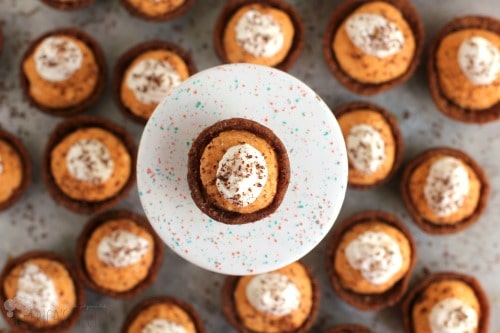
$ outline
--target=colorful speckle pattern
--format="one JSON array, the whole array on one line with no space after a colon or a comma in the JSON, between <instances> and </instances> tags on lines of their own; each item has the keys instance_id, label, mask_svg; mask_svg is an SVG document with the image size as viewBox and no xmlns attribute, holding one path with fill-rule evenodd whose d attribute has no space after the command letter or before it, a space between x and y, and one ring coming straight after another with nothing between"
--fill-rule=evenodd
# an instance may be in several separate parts
<instances>
[{"instance_id":1,"label":"colorful speckle pattern","mask_svg":"<svg viewBox=\"0 0 500 333\"><path fill-rule=\"evenodd\" d=\"M137 169L139 194L145 212L156 231L171 249L187 260L206 269L225 274L238 275L256 274L276 269L297 260L309 252L321 241L331 228L343 203L347 181L347 161L344 141L334 116L321 98L302 82L281 71L266 67L244 64L233 64L215 67L194 75L177 88L160 104L145 128L140 144ZM289 187L284 200L277 212L258 222L233 226L220 223L209 218L198 209L191 198L187 182L187 157L192 141L206 127L220 120L234 117L241 117L254 120L272 129L287 147L292 171Z\"/></svg>"}]
</instances>

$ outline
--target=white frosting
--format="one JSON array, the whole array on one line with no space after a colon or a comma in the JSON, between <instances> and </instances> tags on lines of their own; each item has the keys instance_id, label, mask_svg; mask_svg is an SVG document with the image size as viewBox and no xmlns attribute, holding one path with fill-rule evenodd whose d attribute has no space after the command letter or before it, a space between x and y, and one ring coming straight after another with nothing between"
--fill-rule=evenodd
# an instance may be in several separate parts
<instances>
[{"instance_id":1,"label":"white frosting","mask_svg":"<svg viewBox=\"0 0 500 333\"><path fill-rule=\"evenodd\" d=\"M150 246L148 240L144 238L124 230L115 230L101 240L98 246L98 258L103 262L110 266L117 268L121 268L138 263L147 252Z\"/></svg>"},{"instance_id":2,"label":"white frosting","mask_svg":"<svg viewBox=\"0 0 500 333\"><path fill-rule=\"evenodd\" d=\"M217 173L216 186L223 197L234 205L243 207L247 206L256 200L262 191L267 180L268 174L267 164L263 155L260 151L249 144L241 144L229 148L219 163Z\"/></svg>"},{"instance_id":3,"label":"white frosting","mask_svg":"<svg viewBox=\"0 0 500 333\"><path fill-rule=\"evenodd\" d=\"M458 62L461 69L464 74L473 85L487 85L493 83L496 79L500 72L500 51L495 45L483 37L476 36L464 40L461 44L458 51Z\"/></svg>"},{"instance_id":4,"label":"white frosting","mask_svg":"<svg viewBox=\"0 0 500 333\"><path fill-rule=\"evenodd\" d=\"M475 333L478 326L478 315L476 311L462 300L457 298L446 298L437 303L432 309L429 316L429 320L432 333Z\"/></svg>"},{"instance_id":5,"label":"white frosting","mask_svg":"<svg viewBox=\"0 0 500 333\"><path fill-rule=\"evenodd\" d=\"M385 143L380 133L370 125L361 124L359 125L353 126L346 140L348 155L351 162L356 169L364 173L369 174L375 172L381 165L385 159Z\"/></svg>"},{"instance_id":6,"label":"white frosting","mask_svg":"<svg viewBox=\"0 0 500 333\"><path fill-rule=\"evenodd\" d=\"M74 143L70 148L66 157L67 168L72 176L76 179L85 182L95 183L95 184L104 182L112 176L114 168L114 164L109 151L106 146L99 141L94 139L83 139Z\"/></svg>"},{"instance_id":7,"label":"white frosting","mask_svg":"<svg viewBox=\"0 0 500 333\"><path fill-rule=\"evenodd\" d=\"M129 89L131 89L136 97L141 103L148 104L159 104L166 96L170 89L180 84L182 80L177 71L173 68L169 62L155 59L144 59L138 63L132 68L127 76L126 83Z\"/></svg>"},{"instance_id":8,"label":"white frosting","mask_svg":"<svg viewBox=\"0 0 500 333\"><path fill-rule=\"evenodd\" d=\"M27 264L22 271L18 279L18 284L15 299L24 308L30 311L22 313L26 313L32 312L33 315L45 321L51 320L55 314L58 303L58 296L52 279L46 274L35 264Z\"/></svg>"},{"instance_id":9,"label":"white frosting","mask_svg":"<svg viewBox=\"0 0 500 333\"><path fill-rule=\"evenodd\" d=\"M246 295L249 302L254 308L262 312L278 316L284 316L289 314L299 308L301 295L296 285L285 275L277 273L269 273L258 275L252 278L246 288Z\"/></svg>"},{"instance_id":10,"label":"white frosting","mask_svg":"<svg viewBox=\"0 0 500 333\"><path fill-rule=\"evenodd\" d=\"M155 319L151 321L141 330L141 333L185 333L187 332L185 328L181 325L172 322L165 319Z\"/></svg>"},{"instance_id":11,"label":"white frosting","mask_svg":"<svg viewBox=\"0 0 500 333\"><path fill-rule=\"evenodd\" d=\"M271 15L262 14L258 11L254 10L249 10L243 15L237 23L235 28L237 41L244 50L257 57L272 57L280 51L284 42L284 35L280 25Z\"/></svg>"},{"instance_id":12,"label":"white frosting","mask_svg":"<svg viewBox=\"0 0 500 333\"><path fill-rule=\"evenodd\" d=\"M424 189L424 195L428 204L437 216L443 217L454 213L462 206L470 188L468 173L461 161L453 157L443 157L432 164L426 182Z\"/></svg>"},{"instance_id":13,"label":"white frosting","mask_svg":"<svg viewBox=\"0 0 500 333\"><path fill-rule=\"evenodd\" d=\"M36 69L39 75L44 79L48 81L55 82L63 81L68 79L77 71L81 68L83 60L83 54L77 44L67 38L61 37L47 37L39 45L34 55Z\"/></svg>"},{"instance_id":14,"label":"white frosting","mask_svg":"<svg viewBox=\"0 0 500 333\"><path fill-rule=\"evenodd\" d=\"M359 270L364 279L375 285L379 285L387 282L401 269L403 262L403 258L398 243L390 236L383 232L378 232L366 231L349 243L345 250L347 260L352 267Z\"/></svg>"},{"instance_id":15,"label":"white frosting","mask_svg":"<svg viewBox=\"0 0 500 333\"><path fill-rule=\"evenodd\" d=\"M372 14L363 13L356 14L349 18L346 23L346 31L353 44L367 54L380 58L384 58L395 54L400 51L404 44L404 37L402 32L397 25L378 14Z\"/></svg>"}]
</instances>

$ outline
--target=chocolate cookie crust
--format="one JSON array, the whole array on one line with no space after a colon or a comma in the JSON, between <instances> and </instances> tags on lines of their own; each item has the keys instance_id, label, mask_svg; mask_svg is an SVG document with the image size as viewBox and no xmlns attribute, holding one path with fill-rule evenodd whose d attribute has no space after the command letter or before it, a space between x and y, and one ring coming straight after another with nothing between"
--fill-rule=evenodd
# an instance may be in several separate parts
<instances>
[{"instance_id":1,"label":"chocolate cookie crust","mask_svg":"<svg viewBox=\"0 0 500 333\"><path fill-rule=\"evenodd\" d=\"M362 83L352 78L342 70L331 45L337 31L347 17L359 7L375 0L343 0L334 10L328 24L323 40L323 54L327 65L334 77L347 89L357 94L369 96L388 90L408 80L414 73L420 61L425 39L423 24L419 14L410 1L406 0L381 0L399 9L412 31L415 39L415 51L410 65L404 74L392 80L378 84Z\"/></svg>"},{"instance_id":2,"label":"chocolate cookie crust","mask_svg":"<svg viewBox=\"0 0 500 333\"><path fill-rule=\"evenodd\" d=\"M345 324L347 325L343 325L337 326L327 330L327 331L323 333L372 333L372 331L365 327L360 325L352 324Z\"/></svg>"},{"instance_id":3,"label":"chocolate cookie crust","mask_svg":"<svg viewBox=\"0 0 500 333\"><path fill-rule=\"evenodd\" d=\"M328 274L331 285L336 294L347 303L360 310L367 311L374 311L383 309L394 305L398 303L406 292L412 272L417 261L417 247L409 230L393 215L380 211L366 211L350 216L341 222L335 227L332 238L329 242L327 249L326 264ZM336 251L345 233L356 225L372 221L379 221L395 228L403 233L409 242L411 251L410 265L405 275L393 286L388 290L383 293L377 294L360 294L344 288L341 283L334 266L334 260L336 255Z\"/></svg>"},{"instance_id":4,"label":"chocolate cookie crust","mask_svg":"<svg viewBox=\"0 0 500 333\"><path fill-rule=\"evenodd\" d=\"M70 11L78 10L91 5L95 0L81 0L70 2L65 2L57 0L41 0L42 2L51 7L59 10Z\"/></svg>"},{"instance_id":5,"label":"chocolate cookie crust","mask_svg":"<svg viewBox=\"0 0 500 333\"><path fill-rule=\"evenodd\" d=\"M457 18L448 23L439 31L432 44L429 51L429 56L427 64L427 70L429 86L430 91L435 104L442 113L451 118L460 121L468 123L486 123L500 118L500 102L486 109L478 110L466 109L456 104L447 97L441 89L438 74L436 58L436 54L442 40L448 35L454 32L466 29L479 29L488 30L500 35L500 20L491 17L483 16L466 16Z\"/></svg>"},{"instance_id":6,"label":"chocolate cookie crust","mask_svg":"<svg viewBox=\"0 0 500 333\"><path fill-rule=\"evenodd\" d=\"M480 217L483 213L488 203L490 192L490 185L486 174L480 165L464 152L459 150L445 147L437 147L425 151L416 156L409 164L405 166L401 182L401 193L403 201L410 215L415 223L424 231L430 234L452 234L463 230L469 227L478 221ZM478 204L473 214L459 222L452 224L448 224L438 225L422 217L414 204L409 192L409 186L410 178L416 168L429 159L440 154L454 157L460 160L471 168L477 176L481 184L481 190Z\"/></svg>"},{"instance_id":7,"label":"chocolate cookie crust","mask_svg":"<svg viewBox=\"0 0 500 333\"><path fill-rule=\"evenodd\" d=\"M137 17L148 21L157 22L162 22L174 19L182 15L186 12L193 7L197 0L187 0L180 6L172 11L165 13L161 15L152 16L145 14L147 13L142 12L135 7L127 0L121 0L122 4L130 14Z\"/></svg>"}]
</instances>

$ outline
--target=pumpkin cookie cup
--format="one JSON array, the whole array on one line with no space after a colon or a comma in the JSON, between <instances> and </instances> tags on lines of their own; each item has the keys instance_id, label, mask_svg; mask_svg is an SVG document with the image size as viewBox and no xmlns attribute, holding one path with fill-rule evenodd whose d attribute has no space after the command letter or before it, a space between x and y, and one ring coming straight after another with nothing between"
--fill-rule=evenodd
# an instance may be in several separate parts
<instances>
[{"instance_id":1,"label":"pumpkin cookie cup","mask_svg":"<svg viewBox=\"0 0 500 333\"><path fill-rule=\"evenodd\" d=\"M404 330L405 333L416 333L414 329L414 323L412 317L412 310L416 303L422 300L423 294L431 284L446 281L458 281L464 283L472 289L479 304L480 310L480 318L476 333L486 333L489 331L490 315L490 305L486 294L478 281L474 277L455 272L440 272L428 275L418 282L405 296L402 302L401 306Z\"/></svg>"},{"instance_id":2,"label":"pumpkin cookie cup","mask_svg":"<svg viewBox=\"0 0 500 333\"><path fill-rule=\"evenodd\" d=\"M127 70L136 58L147 52L152 51L163 50L171 52L180 57L187 67L190 76L197 72L196 66L190 54L186 51L177 45L169 42L158 40L152 40L136 45L125 52L118 60L114 69L113 80L113 98L120 111L127 117L140 124L146 124L148 119L140 116L131 111L124 103L121 97L122 85Z\"/></svg>"},{"instance_id":3,"label":"pumpkin cookie cup","mask_svg":"<svg viewBox=\"0 0 500 333\"><path fill-rule=\"evenodd\" d=\"M159 297L155 297L144 300L136 305L127 315L121 329L121 333L129 333L129 328L136 320L140 318L141 314L153 307L158 305L167 304L172 305L179 308L185 312L188 316L194 326L196 333L205 333L205 329L203 325L202 321L195 309L189 304L174 297L166 296L161 296Z\"/></svg>"},{"instance_id":4,"label":"pumpkin cookie cup","mask_svg":"<svg viewBox=\"0 0 500 333\"><path fill-rule=\"evenodd\" d=\"M138 295L151 285L156 279L163 260L164 254L163 243L149 223L149 221L143 216L134 212L126 210L113 210L98 215L91 219L85 226L77 239L76 248L76 264L78 275L81 280L87 287L96 292L107 296L119 299L128 299ZM140 228L144 230L151 236L153 243L153 259L146 277L133 287L131 289L119 292L105 288L97 284L92 278L87 268L85 260L85 254L88 242L95 230L109 222L117 220L125 220L130 221Z\"/></svg>"},{"instance_id":5,"label":"pumpkin cookie cup","mask_svg":"<svg viewBox=\"0 0 500 333\"><path fill-rule=\"evenodd\" d=\"M131 0L121 0L122 4L128 12L132 15L147 21L156 22L163 22L167 21L172 20L179 17L185 13L195 5L196 0L184 0L182 4L172 10L165 12L156 13L154 14L142 11L138 7L131 3Z\"/></svg>"},{"instance_id":6,"label":"pumpkin cookie cup","mask_svg":"<svg viewBox=\"0 0 500 333\"><path fill-rule=\"evenodd\" d=\"M369 96L383 92L403 83L411 77L419 65L425 39L423 23L418 12L411 2L407 0L382 0L380 1L393 6L400 11L404 19L411 29L415 43L415 47L412 59L409 66L405 72L401 75L388 81L375 84L361 82L348 75L341 67L332 47L332 43L338 30L350 14L363 5L378 1L376 0L343 0L334 10L328 24L323 40L323 54L327 65L334 77L347 89L357 94Z\"/></svg>"},{"instance_id":7,"label":"pumpkin cookie cup","mask_svg":"<svg viewBox=\"0 0 500 333\"><path fill-rule=\"evenodd\" d=\"M25 53L20 64L20 81L23 92L30 104L39 110L49 115L61 117L70 117L82 113L98 102L104 91L106 82L107 72L107 67L104 54L102 49L96 40L88 34L81 30L74 28L61 28L46 33L33 41ZM98 70L95 87L92 92L88 97L76 104L65 107L57 108L44 105L35 99L30 92L30 82L25 72L24 65L29 58L33 57L34 53L41 42L48 38L55 36L67 36L79 41L89 48L95 60Z\"/></svg>"},{"instance_id":8,"label":"pumpkin cookie cup","mask_svg":"<svg viewBox=\"0 0 500 333\"><path fill-rule=\"evenodd\" d=\"M7 323L14 331L38 333L56 333L69 331L76 323L82 313L85 306L85 294L83 286L78 278L76 273L69 262L57 253L46 251L30 251L19 256L8 260L3 269L0 278L2 285L0 293L0 302L6 305L9 299L6 294L5 289L3 285L6 279L14 269L27 262L33 260L41 259L48 260L62 266L69 276L73 284L76 302L71 312L65 319L50 326L36 326L17 317L16 313L19 309L14 311L14 315L8 312L5 306L1 306L1 311L4 318Z\"/></svg>"},{"instance_id":9,"label":"pumpkin cookie cup","mask_svg":"<svg viewBox=\"0 0 500 333\"><path fill-rule=\"evenodd\" d=\"M373 182L368 184L361 184L353 180L350 176L348 182L349 187L356 189L371 189L391 179L397 171L402 161L404 153L404 140L395 116L386 109L378 105L366 102L351 102L349 103L343 104L336 108L333 112L339 122L341 117L357 111L371 111L379 114L388 126L394 142L394 153L392 165L386 175L377 179ZM359 124L364 124L371 125L363 119ZM355 168L349 162L349 168Z\"/></svg>"},{"instance_id":10,"label":"pumpkin cookie cup","mask_svg":"<svg viewBox=\"0 0 500 333\"><path fill-rule=\"evenodd\" d=\"M4 141L12 149L19 159L21 166L21 178L19 183L6 200L0 201L0 212L9 208L18 201L31 183L32 171L32 162L28 151L20 139L8 132L0 128L0 146ZM2 160L7 158L0 156L0 165ZM0 179L2 174L0 171Z\"/></svg>"},{"instance_id":11,"label":"pumpkin cookie cup","mask_svg":"<svg viewBox=\"0 0 500 333\"><path fill-rule=\"evenodd\" d=\"M42 177L48 192L56 203L76 213L83 214L94 214L102 212L115 205L125 197L131 189L135 182L136 172L135 173L137 148L133 137L123 128L110 121L105 118L97 116L85 116L81 115L66 120L57 125L49 137L44 153L42 163ZM52 152L61 141L76 131L89 128L95 128L100 129L116 137L123 146L130 158L130 173L128 178L119 191L109 198L97 201L88 201L72 198L61 189L56 182L51 168Z\"/></svg>"},{"instance_id":12,"label":"pumpkin cookie cup","mask_svg":"<svg viewBox=\"0 0 500 333\"><path fill-rule=\"evenodd\" d=\"M325 333L372 333L372 331L365 327L360 325L352 324L345 324L347 325L342 325L331 328L324 332Z\"/></svg>"},{"instance_id":13,"label":"pumpkin cookie cup","mask_svg":"<svg viewBox=\"0 0 500 333\"><path fill-rule=\"evenodd\" d=\"M417 247L410 232L399 219L392 215L381 211L365 211L351 216L342 221L335 228L332 236L327 247L326 265L330 283L333 289L338 296L347 303L360 310L367 311L374 311L393 306L401 300L407 289L414 268L418 258L417 253ZM337 250L346 232L356 226L371 222L375 221L388 226L394 228L404 235L409 244L410 251L409 266L406 272L394 285L382 293L363 294L352 291L343 286L334 265Z\"/></svg>"},{"instance_id":14,"label":"pumpkin cookie cup","mask_svg":"<svg viewBox=\"0 0 500 333\"><path fill-rule=\"evenodd\" d=\"M459 150L445 147L437 147L425 151L419 154L405 166L401 182L401 195L404 203L410 215L417 226L425 232L431 234L443 235L456 233L468 228L477 222L483 213L487 205L490 194L490 184L486 174L479 164L464 152ZM454 157L464 163L476 176L480 184L480 190L477 204L471 215L465 217L461 220L455 223L441 224L434 223L423 217L412 198L409 186L411 178L416 169L434 157L443 155L444 156Z\"/></svg>"},{"instance_id":15,"label":"pumpkin cookie cup","mask_svg":"<svg viewBox=\"0 0 500 333\"><path fill-rule=\"evenodd\" d=\"M229 0L222 9L217 19L213 34L215 51L222 63L231 63L228 56L224 43L224 37L227 25L237 11L244 7L257 4L284 12L288 17L292 24L294 33L290 48L286 56L280 62L273 66L281 70L286 71L291 68L298 58L304 47L305 43L305 31L303 22L298 12L295 7L282 0Z\"/></svg>"},{"instance_id":16,"label":"pumpkin cookie cup","mask_svg":"<svg viewBox=\"0 0 500 333\"><path fill-rule=\"evenodd\" d=\"M492 17L482 16L464 16L453 20L446 24L438 33L430 47L427 65L427 72L430 91L435 104L442 113L451 118L460 121L468 123L486 123L500 118L500 101L490 107L483 109L475 110L462 107L447 97L442 88L438 74L436 55L440 45L444 38L451 34L462 30L475 29L490 31L500 36L500 21Z\"/></svg>"},{"instance_id":17,"label":"pumpkin cookie cup","mask_svg":"<svg viewBox=\"0 0 500 333\"><path fill-rule=\"evenodd\" d=\"M96 0L41 0L43 3L55 9L67 11L73 11L84 8L91 5Z\"/></svg>"}]
</instances>

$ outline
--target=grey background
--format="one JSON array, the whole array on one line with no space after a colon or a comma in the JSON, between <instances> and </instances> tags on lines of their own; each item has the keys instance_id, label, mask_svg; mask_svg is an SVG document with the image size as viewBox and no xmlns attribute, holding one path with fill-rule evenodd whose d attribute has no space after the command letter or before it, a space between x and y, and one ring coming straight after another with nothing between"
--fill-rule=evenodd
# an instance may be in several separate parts
<instances>
[{"instance_id":1,"label":"grey background","mask_svg":"<svg viewBox=\"0 0 500 333\"><path fill-rule=\"evenodd\" d=\"M21 137L28 147L34 162L34 183L17 205L0 215L0 267L10 257L36 248L56 251L73 261L75 240L88 217L76 215L56 206L46 192L41 181L40 162L47 136L60 119L41 114L27 104L19 88L18 75L21 57L30 41L46 31L65 26L80 27L97 38L105 51L110 69L119 55L134 44L153 38L160 38L177 43L191 52L200 70L220 64L212 48L212 30L223 0L198 0L196 6L184 16L172 22L156 24L130 17L117 0L99 0L90 8L72 13L60 12L47 7L35 0L0 0L0 20L7 40L0 58L0 124ZM407 146L405 161L426 148L443 145L462 148L472 155L486 170L493 186L491 200L485 214L477 225L459 234L450 236L430 236L423 233L411 222L402 204L398 190L399 175L391 182L377 189L364 192L349 190L339 218L367 209L381 209L395 214L406 222L417 241L420 259L412 280L413 284L428 271L454 270L474 275L481 281L488 294L492 308L492 333L500 333L500 231L498 227L500 212L500 198L497 193L500 186L500 121L483 126L462 124L446 118L437 111L428 92L424 67L420 66L416 74L405 84L379 96L363 99L385 106L398 117ZM153 295L173 295L193 304L200 313L208 332L233 332L222 317L220 310L220 289L224 276L202 270L186 262L167 250L161 273L154 286L137 298L124 302L87 292L88 306L73 332L118 332L125 314L140 300ZM332 108L341 103L361 99L340 86L328 72L321 53L321 41L329 15L339 0L296 0L290 2L296 4L305 22L307 32L305 49L291 73L304 81L320 94ZM397 308L371 313L360 312L343 303L332 291L327 281L324 253L326 240L304 258L321 282L322 298L320 314L312 332L321 332L331 325L350 322L364 324L381 333L401 332L401 314ZM499 0L414 0L415 4L423 18L427 35L426 46L441 26L454 17L473 13L500 17L500 5ZM109 78L106 93L98 104L86 113L103 115L123 125L139 139L142 127L123 118L112 102L110 95L111 87ZM119 206L141 210L135 189ZM0 320L0 329L6 324Z\"/></svg>"}]
</instances>

